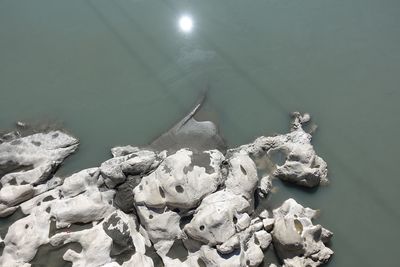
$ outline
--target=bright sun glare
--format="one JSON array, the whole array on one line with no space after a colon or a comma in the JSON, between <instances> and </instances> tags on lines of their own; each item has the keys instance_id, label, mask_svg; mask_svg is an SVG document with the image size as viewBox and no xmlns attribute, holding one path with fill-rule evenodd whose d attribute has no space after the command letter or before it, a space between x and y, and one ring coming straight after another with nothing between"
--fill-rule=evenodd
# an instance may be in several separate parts
<instances>
[{"instance_id":1,"label":"bright sun glare","mask_svg":"<svg viewBox=\"0 0 400 267\"><path fill-rule=\"evenodd\" d=\"M187 33L188 33L192 32L193 28L193 20L191 16L186 15L182 15L179 19L179 28L182 32Z\"/></svg>"}]
</instances>

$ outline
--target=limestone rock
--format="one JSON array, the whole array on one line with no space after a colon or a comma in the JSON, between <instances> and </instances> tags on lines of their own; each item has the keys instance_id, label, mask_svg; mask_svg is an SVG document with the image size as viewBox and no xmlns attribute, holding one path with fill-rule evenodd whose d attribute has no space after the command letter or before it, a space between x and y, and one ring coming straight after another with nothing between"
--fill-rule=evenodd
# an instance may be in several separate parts
<instances>
[{"instance_id":1,"label":"limestone rock","mask_svg":"<svg viewBox=\"0 0 400 267\"><path fill-rule=\"evenodd\" d=\"M110 188L113 188L117 185L123 183L126 179L126 175L136 175L145 174L153 170L159 165L163 158L163 154L157 155L155 152L147 150L138 150L138 151L130 153L124 156L115 157L106 161L101 164L100 168L101 174L105 180L106 185Z\"/></svg>"},{"instance_id":2,"label":"limestone rock","mask_svg":"<svg viewBox=\"0 0 400 267\"><path fill-rule=\"evenodd\" d=\"M149 207L158 208L168 206L168 207L188 209L195 207L205 196L217 190L218 186L223 183L220 171L220 165L224 157L219 151L215 150L197 153L186 149L181 149L166 158L153 173L147 176L143 177L139 185L134 188L135 202L139 204L144 204Z\"/></svg>"},{"instance_id":3,"label":"limestone rock","mask_svg":"<svg viewBox=\"0 0 400 267\"><path fill-rule=\"evenodd\" d=\"M291 132L287 134L270 137L258 137L253 143L239 147L235 150L244 150L258 158L266 155L271 158L274 153L280 153L284 155L284 161L282 165L277 164L276 169L272 174L280 179L300 185L308 187L313 187L318 185L321 183L327 183L327 164L322 158L317 155L311 143L311 135L303 130L302 124L309 120L309 115L302 116L300 113L294 113L294 121L292 124Z\"/></svg>"},{"instance_id":4,"label":"limestone rock","mask_svg":"<svg viewBox=\"0 0 400 267\"><path fill-rule=\"evenodd\" d=\"M275 219L274 229L272 232L274 244L277 251L278 255L282 260L289 259L299 256L315 261L316 266L327 262L333 253L333 251L326 247L324 243L328 242L332 235L331 232L318 225L313 225L311 220L316 216L317 211L308 208L304 208L293 199L289 199L282 204L283 205L273 211Z\"/></svg>"},{"instance_id":5,"label":"limestone rock","mask_svg":"<svg viewBox=\"0 0 400 267\"><path fill-rule=\"evenodd\" d=\"M250 209L250 203L244 198L224 189L223 191L218 191L204 198L200 205L197 209L190 223L185 226L184 231L190 236L195 239L210 245L220 244L223 243L236 233L234 219L237 215L245 212Z\"/></svg>"},{"instance_id":6,"label":"limestone rock","mask_svg":"<svg viewBox=\"0 0 400 267\"><path fill-rule=\"evenodd\" d=\"M225 182L226 189L234 194L243 196L246 199L251 201L253 199L254 191L257 185L258 181L257 171L256 166L253 160L249 157L247 153L241 152L235 152L229 159L229 173L227 178Z\"/></svg>"},{"instance_id":7,"label":"limestone rock","mask_svg":"<svg viewBox=\"0 0 400 267\"><path fill-rule=\"evenodd\" d=\"M259 266L264 258L264 253L272 242L277 253L285 267L319 266L327 262L334 252L325 246L334 234L320 225L313 225L312 220L317 215L317 211L302 206L292 199L287 200L278 208L271 212L255 207L254 193L266 198L272 190L272 181L274 177L301 185L311 187L326 181L327 169L325 161L317 156L311 144L311 135L303 130L302 125L311 119L308 114L295 113L290 134L258 138L252 143L225 151L224 144L212 122L198 122L194 117L199 105L194 110L170 130L145 149L132 146L120 146L112 149L113 158L102 163L100 167L85 169L62 179L53 175L55 170L65 158L77 148L77 140L61 131L55 131L23 137L17 132L0 137L0 216L8 216L19 207L26 216L16 221L10 226L6 235L0 242L4 249L0 259L0 266L29 266L39 247L46 244L56 246L77 242L82 247L81 251L68 250L63 256L64 260L72 262L72 266L136 266L153 267L162 264L167 267ZM185 257L176 257L177 248L188 253ZM83 223L87 229L77 228L77 223ZM280 163L279 155L283 156Z\"/></svg>"},{"instance_id":8,"label":"limestone rock","mask_svg":"<svg viewBox=\"0 0 400 267\"><path fill-rule=\"evenodd\" d=\"M61 131L51 131L47 133L39 133L23 137L16 135L9 139L5 140L3 135L3 141L0 145L0 216L6 216L10 214L16 209L16 205L42 192L43 188L41 184L45 183L51 177L53 173L63 161L67 157L77 149L78 144L78 140L71 136Z\"/></svg>"}]
</instances>

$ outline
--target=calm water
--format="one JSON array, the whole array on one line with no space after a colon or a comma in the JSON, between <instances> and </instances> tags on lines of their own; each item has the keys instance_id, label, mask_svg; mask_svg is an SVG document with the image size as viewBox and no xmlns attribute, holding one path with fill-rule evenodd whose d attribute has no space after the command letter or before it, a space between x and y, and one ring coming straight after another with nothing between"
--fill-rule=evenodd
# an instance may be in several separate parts
<instances>
[{"instance_id":1,"label":"calm water","mask_svg":"<svg viewBox=\"0 0 400 267\"><path fill-rule=\"evenodd\" d=\"M296 110L310 112L319 128L314 138L315 149L329 164L331 185L312 192L280 185L274 203L293 195L300 203L322 210L319 222L335 233L332 246L336 254L329 266L397 266L400 232L399 188L400 182L397 171L400 129L399 119L400 111L400 0L355 0L173 1L99 0L37 1L0 0L0 128L11 127L15 121L58 121L82 140L80 151L66 162L63 173L97 165L109 157L109 148L122 144L142 145L151 141L185 114L195 102L201 91L209 87L209 97L202 115L219 122L222 133L231 146L248 142L260 135L286 131L288 127L288 112ZM178 28L178 19L183 14L190 14L195 22L191 33L183 33Z\"/></svg>"}]
</instances>

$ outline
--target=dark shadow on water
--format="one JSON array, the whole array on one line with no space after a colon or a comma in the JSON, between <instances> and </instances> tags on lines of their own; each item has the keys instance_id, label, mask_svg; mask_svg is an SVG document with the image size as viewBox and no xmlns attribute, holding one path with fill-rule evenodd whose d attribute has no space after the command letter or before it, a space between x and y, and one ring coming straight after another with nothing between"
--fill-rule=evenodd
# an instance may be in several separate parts
<instances>
[{"instance_id":1,"label":"dark shadow on water","mask_svg":"<svg viewBox=\"0 0 400 267\"><path fill-rule=\"evenodd\" d=\"M283 186L281 187L287 187L287 188L299 190L309 194L314 194L319 190L321 186L310 187L306 187L298 185L285 181L278 179L276 179L280 181Z\"/></svg>"},{"instance_id":2,"label":"dark shadow on water","mask_svg":"<svg viewBox=\"0 0 400 267\"><path fill-rule=\"evenodd\" d=\"M276 253L272 243L271 244L264 253L264 259L260 266L263 267L269 267L271 263L272 264L276 264L278 266L280 266L281 262L280 261L276 255Z\"/></svg>"},{"instance_id":3,"label":"dark shadow on water","mask_svg":"<svg viewBox=\"0 0 400 267\"><path fill-rule=\"evenodd\" d=\"M241 249L239 248L237 249L236 249L229 253L225 254L220 253L217 249L217 252L218 254L221 258L228 259L234 256L240 255L241 251Z\"/></svg>"},{"instance_id":4,"label":"dark shadow on water","mask_svg":"<svg viewBox=\"0 0 400 267\"><path fill-rule=\"evenodd\" d=\"M146 247L146 250L145 255L149 257L153 260L154 266L155 267L162 267L164 266L163 262L161 258L156 252L153 246L149 247Z\"/></svg>"},{"instance_id":5,"label":"dark shadow on water","mask_svg":"<svg viewBox=\"0 0 400 267\"><path fill-rule=\"evenodd\" d=\"M32 264L32 267L44 267L51 266L64 267L68 267L72 266L72 263L63 260L63 256L66 252L69 249L73 250L79 253L83 250L80 244L76 242L72 242L67 244L55 247L49 244L46 244L39 247L37 252L35 256L30 263Z\"/></svg>"},{"instance_id":6,"label":"dark shadow on water","mask_svg":"<svg viewBox=\"0 0 400 267\"><path fill-rule=\"evenodd\" d=\"M12 224L18 220L19 220L27 216L21 210L21 208L18 208L11 216L4 218L0 218L0 235L3 240L8 231L8 229L11 225Z\"/></svg>"},{"instance_id":7,"label":"dark shadow on water","mask_svg":"<svg viewBox=\"0 0 400 267\"><path fill-rule=\"evenodd\" d=\"M173 259L178 259L183 262L187 259L188 255L188 252L185 247L182 241L183 240L178 239L176 241L175 239L173 246L172 246L167 254L167 256Z\"/></svg>"}]
</instances>

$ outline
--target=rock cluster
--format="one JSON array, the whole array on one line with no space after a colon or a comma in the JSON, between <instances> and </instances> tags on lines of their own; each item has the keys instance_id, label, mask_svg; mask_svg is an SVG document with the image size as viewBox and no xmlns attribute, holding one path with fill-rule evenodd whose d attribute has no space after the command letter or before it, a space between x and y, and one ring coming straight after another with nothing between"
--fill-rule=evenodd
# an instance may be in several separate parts
<instances>
[{"instance_id":1,"label":"rock cluster","mask_svg":"<svg viewBox=\"0 0 400 267\"><path fill-rule=\"evenodd\" d=\"M287 200L275 210L255 212L255 195L267 196L271 193L273 177L302 186L313 187L327 181L327 166L324 160L317 156L311 144L311 135L303 130L302 124L309 120L309 116L295 113L291 130L288 134L258 138L252 143L224 151L220 148L222 139L215 137L216 132L211 122L198 122L193 120L193 112L163 136L174 140L174 150L160 150L166 139L157 139L157 145L142 149L132 146L112 148L113 157L97 167L83 170L63 179L53 174L65 158L77 149L78 140L61 131L52 131L22 137L11 134L2 138L0 145L0 217L10 216L18 207L26 216L16 221L9 227L6 235L0 239L3 249L0 253L0 266L29 266L38 249L45 244L57 247L67 244L78 243L82 251L68 249L63 256L64 261L72 262L72 266L156 266L157 259L165 266L259 266L265 259L265 251L273 246L283 266L318 266L327 262L334 252L326 246L332 236L332 232L311 222L318 212L309 208L305 208L292 199ZM201 125L200 130L217 143L217 147L187 146L189 135L198 136L195 125ZM270 169L264 176L259 177L260 162L269 162ZM274 163L273 154L278 152L284 154L284 162ZM74 225L89 224L87 229L72 231ZM179 146L179 137L185 141L185 147ZM183 257L172 256L183 252L187 255Z\"/></svg>"}]
</instances>

